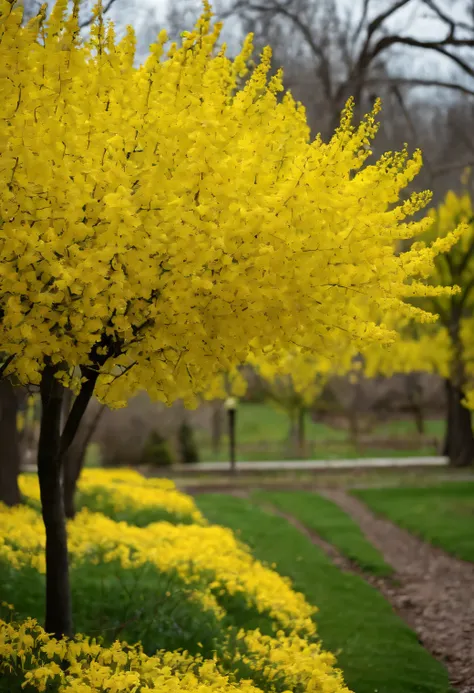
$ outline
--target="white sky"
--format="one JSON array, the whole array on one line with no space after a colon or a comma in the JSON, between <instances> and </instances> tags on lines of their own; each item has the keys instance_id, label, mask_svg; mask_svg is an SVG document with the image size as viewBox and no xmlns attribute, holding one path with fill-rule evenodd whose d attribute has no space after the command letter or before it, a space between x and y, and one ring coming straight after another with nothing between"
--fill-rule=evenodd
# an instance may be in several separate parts
<instances>
[{"instance_id":1,"label":"white sky","mask_svg":"<svg viewBox=\"0 0 474 693\"><path fill-rule=\"evenodd\" d=\"M446 29L437 19L430 17L428 11L418 2L412 1L393 16L387 25L388 29L395 29L403 35L429 39L439 38L446 33ZM116 17L120 13L120 24L131 23L138 29L150 22L150 17L154 16L158 28L165 26L166 11L172 4L174 0L119 0L117 12L110 15ZM401 47L402 59L397 61L396 66L400 71L424 76L435 71L438 78L449 78L453 73L453 64L448 60L431 52L421 51L407 47ZM457 19L465 19L466 0L436 0L437 5L447 14ZM352 8L357 22L363 0L338 0L342 13ZM371 0L369 18L373 16L392 4L394 0ZM232 18L225 23L225 37L232 37ZM195 5L199 6L201 0L194 0ZM184 25L182 30L192 28ZM317 3L323 0L312 0ZM459 77L463 78L456 69Z\"/></svg>"}]
</instances>

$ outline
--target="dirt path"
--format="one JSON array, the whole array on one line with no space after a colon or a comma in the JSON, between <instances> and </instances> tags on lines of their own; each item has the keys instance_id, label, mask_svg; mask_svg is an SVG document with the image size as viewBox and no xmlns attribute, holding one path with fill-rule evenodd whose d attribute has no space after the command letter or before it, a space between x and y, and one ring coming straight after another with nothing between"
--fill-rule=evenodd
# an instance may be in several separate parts
<instances>
[{"instance_id":1,"label":"dirt path","mask_svg":"<svg viewBox=\"0 0 474 693\"><path fill-rule=\"evenodd\" d=\"M356 520L369 541L382 553L385 559L395 570L397 582L381 580L377 585L404 619L415 631L423 645L447 667L452 684L463 693L474 693L474 565L454 558L422 541L394 525L389 521L373 514L362 502L340 490L328 490L322 494L332 500Z\"/></svg>"}]
</instances>

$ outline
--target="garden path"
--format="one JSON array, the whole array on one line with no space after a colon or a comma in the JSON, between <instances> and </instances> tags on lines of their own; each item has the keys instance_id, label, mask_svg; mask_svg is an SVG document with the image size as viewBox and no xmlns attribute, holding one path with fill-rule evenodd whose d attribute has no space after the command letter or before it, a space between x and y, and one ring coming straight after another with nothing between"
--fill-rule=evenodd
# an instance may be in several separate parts
<instances>
[{"instance_id":1,"label":"garden path","mask_svg":"<svg viewBox=\"0 0 474 693\"><path fill-rule=\"evenodd\" d=\"M337 504L357 522L369 541L382 553L386 562L392 566L395 572L395 580L375 578L371 580L386 596L400 615L417 634L422 644L447 667L452 684L463 693L474 693L474 564L457 559L430 545L369 510L362 502L342 490L328 490L321 493Z\"/></svg>"}]
</instances>

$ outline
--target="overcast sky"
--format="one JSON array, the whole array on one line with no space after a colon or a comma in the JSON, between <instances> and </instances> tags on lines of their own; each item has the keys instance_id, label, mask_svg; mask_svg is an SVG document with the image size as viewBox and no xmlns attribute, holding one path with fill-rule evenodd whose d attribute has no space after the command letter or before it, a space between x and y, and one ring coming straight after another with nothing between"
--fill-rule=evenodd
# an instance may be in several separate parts
<instances>
[{"instance_id":1,"label":"overcast sky","mask_svg":"<svg viewBox=\"0 0 474 693\"><path fill-rule=\"evenodd\" d=\"M437 19L433 17L421 3L414 0L395 14L385 26L390 29L396 29L400 34L424 39L435 39L444 36L447 30ZM119 24L131 23L140 34L140 27L150 26L152 16L158 28L163 28L166 24L166 12L174 0L120 0L117 4L117 9L112 16L117 17L120 12ZM414 66L419 77L435 71L439 78L448 78L453 72L453 64L448 60L431 52L421 51L407 47L403 47L401 60L397 60L396 67L403 72L410 71ZM446 13L456 19L466 20L467 0L437 0L437 5ZM355 23L360 15L363 0L337 0L342 14L349 10L354 12ZM371 0L369 18L377 14L385 8L393 4L394 0ZM226 39L235 33L236 20L228 19L225 26ZM199 8L201 0L186 0ZM192 27L184 25L183 30ZM143 58L146 53L144 52L139 58ZM314 0L315 4L322 0Z\"/></svg>"}]
</instances>

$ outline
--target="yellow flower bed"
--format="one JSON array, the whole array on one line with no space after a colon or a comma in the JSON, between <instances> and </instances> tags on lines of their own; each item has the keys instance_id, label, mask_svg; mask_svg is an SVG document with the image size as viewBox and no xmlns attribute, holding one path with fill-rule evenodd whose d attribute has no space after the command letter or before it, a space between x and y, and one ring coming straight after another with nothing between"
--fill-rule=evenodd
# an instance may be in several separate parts
<instances>
[{"instance_id":1,"label":"yellow flower bed","mask_svg":"<svg viewBox=\"0 0 474 693\"><path fill-rule=\"evenodd\" d=\"M58 641L49 637L32 618L20 624L10 623L0 619L0 671L14 674L39 691L56 690L60 693L117 693L124 691L145 693L158 689L167 693L230 693L235 690L244 693L261 693L262 689L247 679L238 680L231 674L225 674L216 658L211 660L181 652L158 652L153 656L146 656L139 647L116 642L110 647L103 647L95 641L79 635L73 640ZM272 682L277 679L286 692L303 690L307 693L351 693L343 684L340 672L333 668L334 657L320 650L319 646L294 637L286 639L281 633L275 638L263 636L256 630L245 635L241 633L239 637L245 637L250 655L242 657L251 667L268 675L269 687L265 690L276 690Z\"/></svg>"},{"instance_id":2,"label":"yellow flower bed","mask_svg":"<svg viewBox=\"0 0 474 693\"><path fill-rule=\"evenodd\" d=\"M153 564L162 572L176 571L189 585L199 582L203 608L210 608L210 589L224 591L231 595L240 594L260 612L267 612L283 627L291 627L310 634L315 629L311 617L314 609L308 605L303 596L293 591L289 582L253 558L247 548L238 543L231 530L219 526L175 525L165 522L155 523L145 528L141 528L114 521L104 515L83 510L68 524L69 550L73 559L85 559L93 563L119 560L123 568L138 567L148 562ZM23 506L3 510L0 519L4 537L0 537L0 557L8 561L18 570L24 565L31 565L41 572L45 572L45 533L40 515L33 509ZM209 574L213 575L206 587L202 588L202 580ZM221 612L216 608L217 616Z\"/></svg>"},{"instance_id":3,"label":"yellow flower bed","mask_svg":"<svg viewBox=\"0 0 474 693\"><path fill-rule=\"evenodd\" d=\"M48 685L56 684L59 693L88 693L129 691L144 693L154 690L170 693L211 693L225 693L237 690L247 693L256 693L260 690L247 681L242 681L237 684L230 682L228 677L220 673L215 661L204 660L198 657L193 658L185 653L160 652L149 658L137 647L132 647L116 642L109 648L103 647L92 640L78 636L73 640L58 641L49 637L32 618L21 624L11 624L0 619L0 670L24 676L25 681L39 691L46 691ZM65 669L59 665L63 662L69 663Z\"/></svg>"},{"instance_id":4,"label":"yellow flower bed","mask_svg":"<svg viewBox=\"0 0 474 693\"><path fill-rule=\"evenodd\" d=\"M303 595L293 590L289 580L253 558L249 549L227 528L196 523L185 525L159 521L143 528L116 521L102 514L83 509L68 525L69 548L72 562L87 561L94 571L94 564L118 561L124 570L151 563L162 573L177 573L190 590L202 611L212 611L223 625L226 612L220 601L221 596L243 598L249 607L269 616L274 626L274 636L264 635L258 630L224 631L220 654L210 661L183 653L160 652L150 658L138 648L117 643L107 648L79 635L73 642L51 640L32 618L18 625L0 619L0 670L20 676L38 691L51 690L66 693L81 693L125 691L140 693L157 689L177 693L190 691L226 693L232 690L258 693L262 690L280 693L348 693L340 672L335 668L333 655L322 650L314 638L315 628L312 617L316 609L308 604ZM45 570L44 548L45 536L41 516L35 508L26 506L11 508L0 506L0 561L6 561L17 571L28 565L41 572ZM140 507L142 492L145 504L151 503L154 492L160 504L164 494L184 496L191 512L199 513L192 498L179 493L170 481L148 481L128 470L92 470L85 472L81 487L98 487L105 494L125 493L131 505ZM23 476L20 481L23 494L36 499L38 490L34 478Z\"/></svg>"},{"instance_id":5,"label":"yellow flower bed","mask_svg":"<svg viewBox=\"0 0 474 693\"><path fill-rule=\"evenodd\" d=\"M190 520L204 525L205 521L191 497L177 490L173 481L165 479L159 479L147 480L136 471L127 469L114 469L110 470L98 469L87 469L82 473L78 486L79 490L85 493L102 490L115 512L125 511L134 507L144 508L160 508L179 519ZM19 481L21 493L26 497L36 501L41 500L37 475L21 475Z\"/></svg>"}]
</instances>

